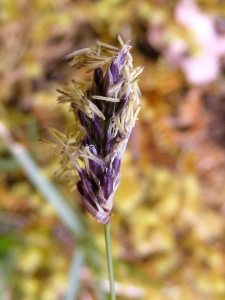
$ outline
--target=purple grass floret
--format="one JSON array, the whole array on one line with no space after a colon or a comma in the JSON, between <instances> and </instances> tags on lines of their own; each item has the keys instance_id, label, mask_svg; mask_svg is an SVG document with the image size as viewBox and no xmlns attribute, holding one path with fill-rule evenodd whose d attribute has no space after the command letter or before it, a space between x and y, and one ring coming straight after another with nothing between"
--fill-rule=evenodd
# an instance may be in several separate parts
<instances>
[{"instance_id":1,"label":"purple grass floret","mask_svg":"<svg viewBox=\"0 0 225 300\"><path fill-rule=\"evenodd\" d=\"M70 110L74 113L75 123L68 131L65 135L52 128L49 129L54 142L61 149L61 168L55 173L62 176L68 177L72 183L73 187L77 189L86 208L100 223L107 224L112 216L113 198L121 178L120 169L121 162L131 131L135 124L140 107L140 93L138 85L139 76L143 69L142 67L133 68L132 59L130 52L131 47L128 43L124 44L119 34L118 39L121 48L117 48L97 41L95 45L91 47L76 51L66 56L65 59L72 58L72 61L68 64L71 66L75 65L79 68L83 67L87 68L87 72L93 71L93 78L91 84L87 85L73 80L71 84L66 84L64 90L57 90L61 94L58 99L59 103L70 103Z\"/></svg>"}]
</instances>

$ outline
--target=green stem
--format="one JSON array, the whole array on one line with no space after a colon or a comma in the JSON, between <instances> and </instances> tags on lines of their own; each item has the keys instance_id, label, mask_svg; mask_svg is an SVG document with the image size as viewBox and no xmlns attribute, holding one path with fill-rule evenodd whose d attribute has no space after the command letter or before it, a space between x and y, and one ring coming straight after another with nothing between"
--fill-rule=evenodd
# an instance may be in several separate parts
<instances>
[{"instance_id":1,"label":"green stem","mask_svg":"<svg viewBox=\"0 0 225 300\"><path fill-rule=\"evenodd\" d=\"M114 285L114 279L113 266L112 257L110 241L110 223L109 223L104 226L105 239L106 249L107 257L108 269L110 285L110 299L112 300L116 300Z\"/></svg>"}]
</instances>

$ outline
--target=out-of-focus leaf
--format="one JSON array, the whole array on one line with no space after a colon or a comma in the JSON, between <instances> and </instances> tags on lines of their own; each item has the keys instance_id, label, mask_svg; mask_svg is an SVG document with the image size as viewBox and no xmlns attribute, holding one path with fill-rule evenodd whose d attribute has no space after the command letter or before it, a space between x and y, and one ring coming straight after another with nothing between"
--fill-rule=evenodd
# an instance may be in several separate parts
<instances>
[{"instance_id":1,"label":"out-of-focus leaf","mask_svg":"<svg viewBox=\"0 0 225 300\"><path fill-rule=\"evenodd\" d=\"M80 279L81 269L83 265L83 253L78 250L80 249L78 249L74 252L73 257L71 263L70 272L68 282L68 288L67 295L65 299L66 300L74 300L78 298L78 295L81 278Z\"/></svg>"}]
</instances>

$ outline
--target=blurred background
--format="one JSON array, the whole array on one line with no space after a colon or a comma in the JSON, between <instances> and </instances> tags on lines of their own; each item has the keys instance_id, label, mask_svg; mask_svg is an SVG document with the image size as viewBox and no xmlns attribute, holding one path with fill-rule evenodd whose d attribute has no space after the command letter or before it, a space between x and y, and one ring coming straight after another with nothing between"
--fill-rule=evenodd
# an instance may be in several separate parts
<instances>
[{"instance_id":1,"label":"blurred background","mask_svg":"<svg viewBox=\"0 0 225 300\"><path fill-rule=\"evenodd\" d=\"M213 0L182 0L178 1L162 0L140 1L110 0L53 0L1 0L0 7L0 204L0 300L72 300L107 299L107 271L103 227L83 209L76 191L71 193L67 182L53 176L59 166L58 157L48 154L46 147L36 140L48 137L47 128L49 124L61 131L72 122L73 118L65 105L58 105L56 89L72 79L89 81L91 74L68 67L62 57L70 52L92 45L95 39L117 46L116 34L120 33L124 41L131 40L134 66L145 66L140 83L142 94L142 108L125 154L122 169L122 180L115 197L114 214L111 222L112 246L118 299L191 300L214 300L225 299L225 205L225 84L225 1Z\"/></svg>"}]
</instances>

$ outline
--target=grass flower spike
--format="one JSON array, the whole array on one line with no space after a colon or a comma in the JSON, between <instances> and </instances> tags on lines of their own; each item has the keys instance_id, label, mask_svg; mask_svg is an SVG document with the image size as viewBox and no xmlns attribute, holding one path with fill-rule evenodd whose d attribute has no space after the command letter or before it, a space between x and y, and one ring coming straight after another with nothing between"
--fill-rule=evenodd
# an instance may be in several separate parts
<instances>
[{"instance_id":1,"label":"grass flower spike","mask_svg":"<svg viewBox=\"0 0 225 300\"><path fill-rule=\"evenodd\" d=\"M75 188L76 187L87 210L100 222L104 224L109 223L112 213L113 199L121 178L120 167L123 154L133 127L134 127L140 107L140 93L138 85L139 76L143 69L142 67L133 68L132 59L130 52L131 47L128 43L124 44L119 34L118 38L120 49L98 41L91 47L76 51L66 56L65 59L73 59L69 64L71 66L75 65L79 68L87 68L87 72L93 71L93 78L90 85L74 81L70 84L66 84L65 88L57 91L61 94L58 99L59 103L69 103L71 111L74 113L75 121L74 125L69 128L65 135L55 129L49 128L53 141L60 149L61 167L55 174L69 177Z\"/></svg>"}]
</instances>

